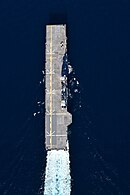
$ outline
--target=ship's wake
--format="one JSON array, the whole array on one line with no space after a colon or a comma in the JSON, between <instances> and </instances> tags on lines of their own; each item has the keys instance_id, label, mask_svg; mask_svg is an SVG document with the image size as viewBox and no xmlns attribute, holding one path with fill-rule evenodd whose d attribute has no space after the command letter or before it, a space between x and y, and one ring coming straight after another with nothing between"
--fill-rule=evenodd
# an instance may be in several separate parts
<instances>
[{"instance_id":1,"label":"ship's wake","mask_svg":"<svg viewBox=\"0 0 130 195\"><path fill-rule=\"evenodd\" d=\"M59 150L52 150L47 152L47 160L45 177L44 190L44 195L69 195L71 191L71 185L70 168L69 151Z\"/></svg>"}]
</instances>

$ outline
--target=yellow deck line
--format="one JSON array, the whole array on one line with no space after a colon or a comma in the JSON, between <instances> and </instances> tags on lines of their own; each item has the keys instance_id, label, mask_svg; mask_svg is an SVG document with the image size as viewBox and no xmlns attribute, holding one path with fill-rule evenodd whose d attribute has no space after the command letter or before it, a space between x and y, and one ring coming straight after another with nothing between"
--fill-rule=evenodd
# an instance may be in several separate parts
<instances>
[{"instance_id":1,"label":"yellow deck line","mask_svg":"<svg viewBox=\"0 0 130 195\"><path fill-rule=\"evenodd\" d=\"M51 30L50 37L50 143L52 149L52 26L50 26L50 32Z\"/></svg>"}]
</instances>

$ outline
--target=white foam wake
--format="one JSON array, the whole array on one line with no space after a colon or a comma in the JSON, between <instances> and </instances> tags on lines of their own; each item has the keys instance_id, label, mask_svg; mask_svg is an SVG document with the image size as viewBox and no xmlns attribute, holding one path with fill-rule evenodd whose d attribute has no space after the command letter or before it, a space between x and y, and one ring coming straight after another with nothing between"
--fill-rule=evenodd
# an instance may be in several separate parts
<instances>
[{"instance_id":1,"label":"white foam wake","mask_svg":"<svg viewBox=\"0 0 130 195\"><path fill-rule=\"evenodd\" d=\"M70 169L69 152L70 151L58 150L52 150L47 152L47 161L45 178L44 189L44 195L70 195L71 189L71 184Z\"/></svg>"}]
</instances>

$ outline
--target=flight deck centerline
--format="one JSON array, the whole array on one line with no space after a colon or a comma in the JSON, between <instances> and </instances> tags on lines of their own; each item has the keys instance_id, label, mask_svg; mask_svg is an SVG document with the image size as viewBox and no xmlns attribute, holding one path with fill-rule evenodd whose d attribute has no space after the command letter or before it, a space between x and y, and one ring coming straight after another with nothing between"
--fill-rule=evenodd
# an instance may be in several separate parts
<instances>
[{"instance_id":1,"label":"flight deck centerline","mask_svg":"<svg viewBox=\"0 0 130 195\"><path fill-rule=\"evenodd\" d=\"M66 39L67 41L66 32L66 25L47 25L46 28L46 47L45 60L46 58L45 67L45 121L45 142L46 148L47 150L56 149L66 149L67 143L67 129L68 125L70 125L72 121L72 117L70 113L67 111L68 89L67 79L68 73L68 63L67 52Z\"/></svg>"},{"instance_id":2,"label":"flight deck centerline","mask_svg":"<svg viewBox=\"0 0 130 195\"><path fill-rule=\"evenodd\" d=\"M50 26L51 31L50 32L50 37L51 35L50 42L50 144L52 149L52 26Z\"/></svg>"}]
</instances>

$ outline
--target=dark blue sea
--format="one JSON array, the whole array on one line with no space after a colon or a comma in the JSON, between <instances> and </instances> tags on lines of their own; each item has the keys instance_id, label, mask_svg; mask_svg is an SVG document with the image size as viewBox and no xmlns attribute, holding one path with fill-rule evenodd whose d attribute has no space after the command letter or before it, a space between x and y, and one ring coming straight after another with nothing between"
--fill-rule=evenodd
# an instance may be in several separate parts
<instances>
[{"instance_id":1,"label":"dark blue sea","mask_svg":"<svg viewBox=\"0 0 130 195\"><path fill-rule=\"evenodd\" d=\"M42 70L44 70L45 64L45 25L51 23L67 23L68 49L69 60L74 69L76 78L79 82L79 93L73 94L73 102L71 99L69 107L73 115L73 123L70 127L69 132L72 185L72 195L130 195L130 3L125 0L50 0L24 0L20 1L16 0L1 0L0 3L0 195L36 195L41 194L40 188L43 184L46 159L46 154L44 142L44 105L36 103L39 101L44 102L44 87ZM35 112L40 114L33 115Z\"/></svg>"}]
</instances>

